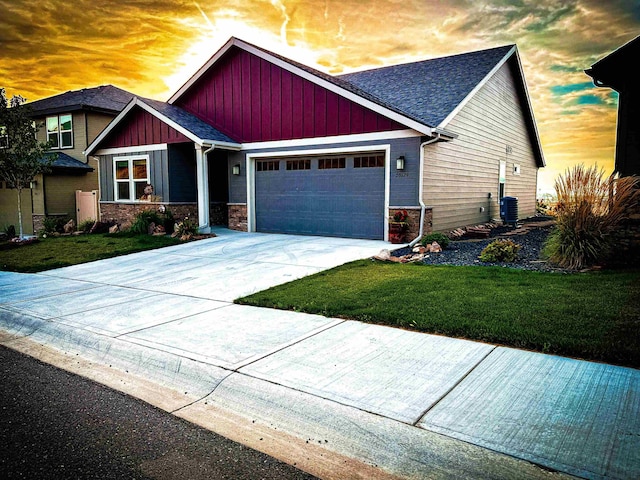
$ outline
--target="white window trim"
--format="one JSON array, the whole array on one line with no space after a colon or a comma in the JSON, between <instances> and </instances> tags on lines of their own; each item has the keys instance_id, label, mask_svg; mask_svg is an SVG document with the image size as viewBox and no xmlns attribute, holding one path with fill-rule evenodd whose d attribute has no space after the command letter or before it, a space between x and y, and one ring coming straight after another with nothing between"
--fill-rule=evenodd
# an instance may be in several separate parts
<instances>
[{"instance_id":1,"label":"white window trim","mask_svg":"<svg viewBox=\"0 0 640 480\"><path fill-rule=\"evenodd\" d=\"M114 193L114 201L118 203L126 203L139 202L140 200L135 197L135 182L144 180L148 185L150 182L150 168L149 155L135 155L135 156L113 157L113 177L114 183L113 187ZM145 179L133 179L133 160L146 160L146 171L147 175ZM128 161L129 177L127 180L116 178L117 172L116 163L119 161ZM130 195L135 198L123 199L118 199L118 184L129 182L129 189Z\"/></svg>"},{"instance_id":2,"label":"white window trim","mask_svg":"<svg viewBox=\"0 0 640 480\"><path fill-rule=\"evenodd\" d=\"M72 149L74 148L74 139L73 118L73 114L60 114L46 117L45 122L46 140L49 141L49 137L50 133L48 126L48 119L53 118L57 119L57 123L58 127L57 132L50 132L52 133L57 133L58 139L58 146L50 148L53 150ZM60 117L67 115L71 117L71 129L63 131L61 124ZM67 132L71 132L71 146L62 146L62 134Z\"/></svg>"}]
</instances>

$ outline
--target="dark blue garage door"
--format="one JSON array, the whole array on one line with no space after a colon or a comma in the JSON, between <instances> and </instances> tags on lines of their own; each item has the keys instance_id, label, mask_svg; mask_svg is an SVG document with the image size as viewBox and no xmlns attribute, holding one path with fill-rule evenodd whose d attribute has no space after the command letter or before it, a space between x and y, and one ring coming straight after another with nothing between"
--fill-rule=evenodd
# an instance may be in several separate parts
<instances>
[{"instance_id":1,"label":"dark blue garage door","mask_svg":"<svg viewBox=\"0 0 640 480\"><path fill-rule=\"evenodd\" d=\"M384 154L367 154L361 155L257 160L255 166L256 210L256 229L261 232L344 237L351 238L384 239Z\"/></svg>"}]
</instances>

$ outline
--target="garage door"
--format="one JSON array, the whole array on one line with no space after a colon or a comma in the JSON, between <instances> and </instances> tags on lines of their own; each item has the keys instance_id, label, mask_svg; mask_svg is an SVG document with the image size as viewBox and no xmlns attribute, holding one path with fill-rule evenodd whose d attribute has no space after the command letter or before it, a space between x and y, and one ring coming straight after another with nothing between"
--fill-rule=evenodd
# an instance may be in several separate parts
<instances>
[{"instance_id":1,"label":"garage door","mask_svg":"<svg viewBox=\"0 0 640 480\"><path fill-rule=\"evenodd\" d=\"M256 160L255 168L256 214L256 229L260 232L331 236L351 238L384 239L384 208L385 204L384 155L367 153L363 155L353 154L342 156L270 159Z\"/></svg>"}]
</instances>

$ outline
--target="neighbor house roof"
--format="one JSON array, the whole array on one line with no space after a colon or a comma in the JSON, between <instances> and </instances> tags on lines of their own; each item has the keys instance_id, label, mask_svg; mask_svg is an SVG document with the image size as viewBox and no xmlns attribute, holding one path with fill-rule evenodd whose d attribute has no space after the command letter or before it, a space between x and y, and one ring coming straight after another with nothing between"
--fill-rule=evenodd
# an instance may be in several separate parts
<instances>
[{"instance_id":1,"label":"neighbor house roof","mask_svg":"<svg viewBox=\"0 0 640 480\"><path fill-rule=\"evenodd\" d=\"M90 172L94 170L92 167L62 152L48 152L51 153L56 153L57 156L51 165L52 170L60 172L63 171ZM46 159L42 159L43 163Z\"/></svg>"},{"instance_id":2,"label":"neighbor house roof","mask_svg":"<svg viewBox=\"0 0 640 480\"><path fill-rule=\"evenodd\" d=\"M348 82L389 104L401 110L406 114L430 126L441 126L450 115L481 83L515 51L515 45L511 45L491 49L374 69L342 75L339 78Z\"/></svg>"},{"instance_id":3,"label":"neighbor house roof","mask_svg":"<svg viewBox=\"0 0 640 480\"><path fill-rule=\"evenodd\" d=\"M601 87L609 87L617 91L624 89L626 82L634 82L634 86L637 80L632 80L632 73L637 71L636 63L640 55L640 36L638 36L595 63L588 69L584 72L592 77L596 86Z\"/></svg>"},{"instance_id":4,"label":"neighbor house roof","mask_svg":"<svg viewBox=\"0 0 640 480\"><path fill-rule=\"evenodd\" d=\"M120 112L135 95L112 85L104 85L98 87L69 91L58 95L27 103L31 108L33 116L43 116L60 113L65 113L84 110L93 111L112 114Z\"/></svg>"}]
</instances>

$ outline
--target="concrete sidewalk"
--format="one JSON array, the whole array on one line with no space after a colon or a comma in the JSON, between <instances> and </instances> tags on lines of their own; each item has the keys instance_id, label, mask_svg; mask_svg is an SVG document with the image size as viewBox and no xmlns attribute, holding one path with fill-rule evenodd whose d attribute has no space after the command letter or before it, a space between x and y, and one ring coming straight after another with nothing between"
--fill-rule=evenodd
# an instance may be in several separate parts
<instances>
[{"instance_id":1,"label":"concrete sidewalk","mask_svg":"<svg viewBox=\"0 0 640 480\"><path fill-rule=\"evenodd\" d=\"M210 429L265 452L323 478L553 478L571 475L587 478L640 478L640 374L638 370L539 354L491 345L312 315L233 305L236 298L356 259L369 257L390 246L383 242L312 237L253 234L219 230L216 238L31 275L0 272L0 343L105 383Z\"/></svg>"}]
</instances>

